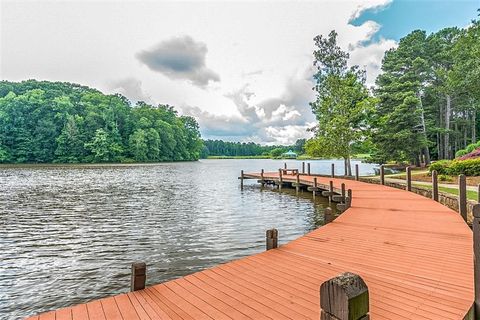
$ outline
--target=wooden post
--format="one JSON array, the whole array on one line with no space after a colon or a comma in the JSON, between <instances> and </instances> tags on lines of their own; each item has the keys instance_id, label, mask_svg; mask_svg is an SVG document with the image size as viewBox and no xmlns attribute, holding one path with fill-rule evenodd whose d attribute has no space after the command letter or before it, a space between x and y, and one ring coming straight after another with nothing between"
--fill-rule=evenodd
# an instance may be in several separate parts
<instances>
[{"instance_id":1,"label":"wooden post","mask_svg":"<svg viewBox=\"0 0 480 320\"><path fill-rule=\"evenodd\" d=\"M341 195L342 199L341 202L344 203L345 203L346 196L346 192L345 183L342 183L341 186Z\"/></svg>"},{"instance_id":2,"label":"wooden post","mask_svg":"<svg viewBox=\"0 0 480 320\"><path fill-rule=\"evenodd\" d=\"M302 162L302 174L305 174L305 162Z\"/></svg>"},{"instance_id":3,"label":"wooden post","mask_svg":"<svg viewBox=\"0 0 480 320\"><path fill-rule=\"evenodd\" d=\"M136 262L131 264L131 289L132 293L134 291L141 290L145 288L146 278L146 264L143 262Z\"/></svg>"},{"instance_id":4,"label":"wooden post","mask_svg":"<svg viewBox=\"0 0 480 320\"><path fill-rule=\"evenodd\" d=\"M431 174L432 176L432 198L434 201L438 201L438 195L439 197L438 190L438 177L437 172L436 170L432 170Z\"/></svg>"},{"instance_id":5,"label":"wooden post","mask_svg":"<svg viewBox=\"0 0 480 320\"><path fill-rule=\"evenodd\" d=\"M287 163L285 161L284 165L284 169L287 169Z\"/></svg>"},{"instance_id":6,"label":"wooden post","mask_svg":"<svg viewBox=\"0 0 480 320\"><path fill-rule=\"evenodd\" d=\"M459 208L459 212L465 221L467 221L467 193L466 180L466 176L462 174L458 176L459 190L459 196L458 200Z\"/></svg>"},{"instance_id":7,"label":"wooden post","mask_svg":"<svg viewBox=\"0 0 480 320\"><path fill-rule=\"evenodd\" d=\"M473 239L474 261L474 302L475 308L474 306L475 319L478 319L480 316L480 204L473 205L473 221L472 225L473 233Z\"/></svg>"},{"instance_id":8,"label":"wooden post","mask_svg":"<svg viewBox=\"0 0 480 320\"><path fill-rule=\"evenodd\" d=\"M346 207L346 208L350 208L351 207L352 199L352 189L348 189L347 192Z\"/></svg>"},{"instance_id":9,"label":"wooden post","mask_svg":"<svg viewBox=\"0 0 480 320\"><path fill-rule=\"evenodd\" d=\"M261 169L261 182L262 188L265 184L264 175L264 169Z\"/></svg>"},{"instance_id":10,"label":"wooden post","mask_svg":"<svg viewBox=\"0 0 480 320\"><path fill-rule=\"evenodd\" d=\"M355 164L355 180L358 181L359 181L359 165L357 164Z\"/></svg>"},{"instance_id":11,"label":"wooden post","mask_svg":"<svg viewBox=\"0 0 480 320\"><path fill-rule=\"evenodd\" d=\"M330 207L326 207L324 213L324 224L327 224L333 221L334 219L333 213L331 208Z\"/></svg>"},{"instance_id":12,"label":"wooden post","mask_svg":"<svg viewBox=\"0 0 480 320\"><path fill-rule=\"evenodd\" d=\"M331 179L329 182L329 201L332 201L332 199L334 192L333 182Z\"/></svg>"},{"instance_id":13,"label":"wooden post","mask_svg":"<svg viewBox=\"0 0 480 320\"><path fill-rule=\"evenodd\" d=\"M296 178L296 192L298 193L300 190L300 175L301 174L297 173Z\"/></svg>"},{"instance_id":14,"label":"wooden post","mask_svg":"<svg viewBox=\"0 0 480 320\"><path fill-rule=\"evenodd\" d=\"M332 162L331 167L331 177L334 178L335 176L334 162L333 164Z\"/></svg>"},{"instance_id":15,"label":"wooden post","mask_svg":"<svg viewBox=\"0 0 480 320\"><path fill-rule=\"evenodd\" d=\"M385 185L385 180L384 169L384 165L381 165L380 168L380 181L382 185Z\"/></svg>"},{"instance_id":16,"label":"wooden post","mask_svg":"<svg viewBox=\"0 0 480 320\"><path fill-rule=\"evenodd\" d=\"M244 182L244 170L241 170L241 187L243 190Z\"/></svg>"},{"instance_id":17,"label":"wooden post","mask_svg":"<svg viewBox=\"0 0 480 320\"><path fill-rule=\"evenodd\" d=\"M314 177L313 180L313 188L314 186L313 194L314 199L316 195L317 181L317 177Z\"/></svg>"},{"instance_id":18,"label":"wooden post","mask_svg":"<svg viewBox=\"0 0 480 320\"><path fill-rule=\"evenodd\" d=\"M369 320L369 293L367 285L360 276L349 272L345 272L323 283L320 288L320 294L321 320Z\"/></svg>"},{"instance_id":19,"label":"wooden post","mask_svg":"<svg viewBox=\"0 0 480 320\"><path fill-rule=\"evenodd\" d=\"M411 178L411 168L408 166L406 169L406 177L407 191L411 191L411 185L412 187Z\"/></svg>"},{"instance_id":20,"label":"wooden post","mask_svg":"<svg viewBox=\"0 0 480 320\"><path fill-rule=\"evenodd\" d=\"M281 191L283 183L282 169L279 169L279 184L278 186Z\"/></svg>"},{"instance_id":21,"label":"wooden post","mask_svg":"<svg viewBox=\"0 0 480 320\"><path fill-rule=\"evenodd\" d=\"M477 202L480 203L480 184L478 184L477 189Z\"/></svg>"},{"instance_id":22,"label":"wooden post","mask_svg":"<svg viewBox=\"0 0 480 320\"><path fill-rule=\"evenodd\" d=\"M274 249L278 247L278 230L276 229L271 229L266 231L266 250L269 250Z\"/></svg>"},{"instance_id":23,"label":"wooden post","mask_svg":"<svg viewBox=\"0 0 480 320\"><path fill-rule=\"evenodd\" d=\"M311 173L311 167L310 163L307 163L307 174L310 175Z\"/></svg>"}]
</instances>

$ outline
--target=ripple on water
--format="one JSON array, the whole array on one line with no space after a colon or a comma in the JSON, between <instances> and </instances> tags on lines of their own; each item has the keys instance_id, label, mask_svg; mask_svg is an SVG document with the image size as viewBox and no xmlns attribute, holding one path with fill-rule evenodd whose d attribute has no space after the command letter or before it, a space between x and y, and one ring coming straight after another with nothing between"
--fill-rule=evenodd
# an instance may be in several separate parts
<instances>
[{"instance_id":1,"label":"ripple on water","mask_svg":"<svg viewBox=\"0 0 480 320\"><path fill-rule=\"evenodd\" d=\"M287 191L279 193L271 189L261 190L257 184L249 181L241 191L237 177L240 170L257 171L262 168L273 171L282 166L284 162L269 160L209 160L189 163L168 163L152 165L108 166L87 167L83 166L17 167L0 168L0 246L0 319L17 319L46 310L58 308L105 296L128 291L130 262L145 261L148 266L148 285L178 277L264 250L264 230L273 227L279 228L281 243L291 240L322 224L324 201L313 203L307 191L298 197ZM312 171L327 173L330 169L329 162L313 161ZM291 161L289 165L299 166L299 162Z\"/></svg>"}]
</instances>

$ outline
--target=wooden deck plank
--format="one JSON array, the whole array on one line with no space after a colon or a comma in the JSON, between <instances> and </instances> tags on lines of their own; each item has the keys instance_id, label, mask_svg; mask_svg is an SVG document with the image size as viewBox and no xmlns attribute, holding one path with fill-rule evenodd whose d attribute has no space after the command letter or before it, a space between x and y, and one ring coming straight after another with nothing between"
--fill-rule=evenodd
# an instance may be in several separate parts
<instances>
[{"instance_id":1,"label":"wooden deck plank","mask_svg":"<svg viewBox=\"0 0 480 320\"><path fill-rule=\"evenodd\" d=\"M95 300L86 304L88 315L90 319L91 320L106 320L105 315L103 309L102 304L99 300Z\"/></svg>"},{"instance_id":2,"label":"wooden deck plank","mask_svg":"<svg viewBox=\"0 0 480 320\"><path fill-rule=\"evenodd\" d=\"M72 319L75 320L89 320L89 317L86 305L85 304L82 304L72 307Z\"/></svg>"},{"instance_id":3,"label":"wooden deck plank","mask_svg":"<svg viewBox=\"0 0 480 320\"><path fill-rule=\"evenodd\" d=\"M141 320L131 301L126 294L119 294L121 295L114 296L115 301L123 319Z\"/></svg>"},{"instance_id":4,"label":"wooden deck plank","mask_svg":"<svg viewBox=\"0 0 480 320\"><path fill-rule=\"evenodd\" d=\"M334 187L338 190L342 182L353 191L352 206L332 222L276 249L247 257L175 280L138 291L92 302L72 308L72 319L88 319L83 312L88 308L90 319L108 320L117 319L319 319L319 286L326 280L346 271L357 273L364 279L369 287L372 319L462 319L473 303L473 267L472 234L459 214L438 203L410 192L385 186L344 179L336 179L316 176L318 185L327 189L330 180L334 181ZM313 186L313 176L300 175L300 183ZM264 179L278 179L278 172L264 172ZM259 179L261 174L245 173L246 178ZM296 176L283 176L285 182L296 182ZM68 320L68 308L57 312L57 320L63 311ZM42 313L36 320L51 316ZM89 311L96 309L101 315Z\"/></svg>"},{"instance_id":5,"label":"wooden deck plank","mask_svg":"<svg viewBox=\"0 0 480 320\"><path fill-rule=\"evenodd\" d=\"M40 315L39 316L39 320L55 320L56 314L56 312L55 311L51 311L49 312L44 313Z\"/></svg>"},{"instance_id":6,"label":"wooden deck plank","mask_svg":"<svg viewBox=\"0 0 480 320\"><path fill-rule=\"evenodd\" d=\"M71 308L64 308L56 311L55 320L71 320L72 318L72 312Z\"/></svg>"}]
</instances>

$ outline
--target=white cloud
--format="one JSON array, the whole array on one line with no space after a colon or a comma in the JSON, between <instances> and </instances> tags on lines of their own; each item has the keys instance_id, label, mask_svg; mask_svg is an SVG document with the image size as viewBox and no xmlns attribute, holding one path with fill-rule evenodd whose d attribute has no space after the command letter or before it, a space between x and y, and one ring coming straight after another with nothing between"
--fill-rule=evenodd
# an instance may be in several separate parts
<instances>
[{"instance_id":1,"label":"white cloud","mask_svg":"<svg viewBox=\"0 0 480 320\"><path fill-rule=\"evenodd\" d=\"M340 45L351 53L352 63L367 67L369 84L378 73L383 51L394 45L393 41L387 39L376 42L368 41L379 28L378 24L369 21L357 27L348 23L366 9L385 7L391 0L340 1L242 2L106 1L52 1L5 0L1 1L0 33L1 49L0 78L15 81L32 78L75 82L95 87L106 92L121 92L131 99L172 104L197 117L204 136L242 140L252 139L266 143L288 143L308 134L304 129L315 120L308 103L314 99L312 57L314 36L329 33L333 28L338 32Z\"/></svg>"}]
</instances>

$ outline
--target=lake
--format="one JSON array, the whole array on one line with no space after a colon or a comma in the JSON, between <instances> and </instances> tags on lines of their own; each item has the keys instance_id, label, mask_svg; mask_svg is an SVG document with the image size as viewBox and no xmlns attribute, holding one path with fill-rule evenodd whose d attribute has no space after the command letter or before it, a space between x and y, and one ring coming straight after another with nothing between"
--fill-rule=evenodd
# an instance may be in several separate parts
<instances>
[{"instance_id":1,"label":"lake","mask_svg":"<svg viewBox=\"0 0 480 320\"><path fill-rule=\"evenodd\" d=\"M242 168L245 172L276 171L282 167L284 160L203 160L196 162L121 165L13 166L0 167L0 245L0 319L18 319L40 312L128 291L130 284L130 264L135 261L147 262L147 284L154 284L195 272L218 264L265 250L265 230L274 227L279 230L279 244L292 240L323 224L323 209L329 202L319 196L314 203L310 192L300 192L298 197L293 190L285 189L280 193L272 187L262 189L256 181L246 179L245 186L241 191L238 177ZM312 173L330 174L331 160L310 161ZM373 174L374 164L360 164L360 174ZM301 168L301 161L287 160L288 167ZM342 174L343 162L336 160L337 174Z\"/></svg>"}]
</instances>

